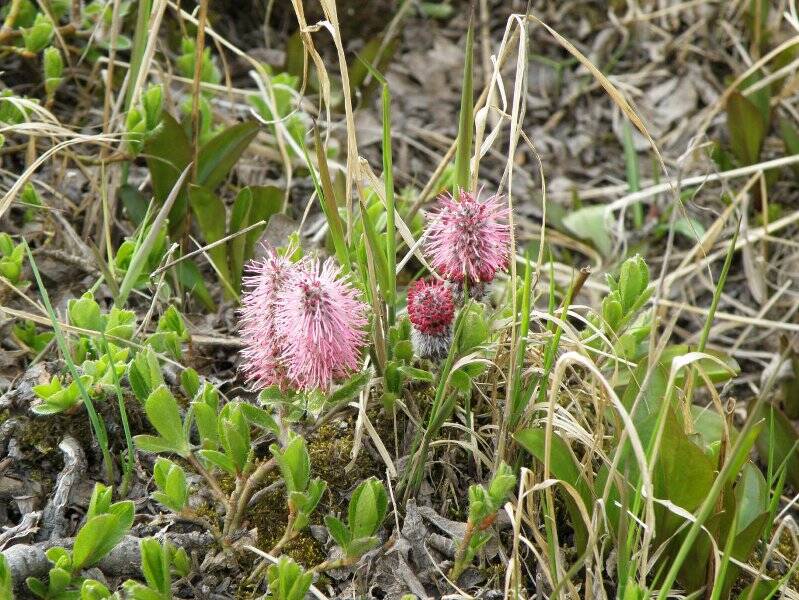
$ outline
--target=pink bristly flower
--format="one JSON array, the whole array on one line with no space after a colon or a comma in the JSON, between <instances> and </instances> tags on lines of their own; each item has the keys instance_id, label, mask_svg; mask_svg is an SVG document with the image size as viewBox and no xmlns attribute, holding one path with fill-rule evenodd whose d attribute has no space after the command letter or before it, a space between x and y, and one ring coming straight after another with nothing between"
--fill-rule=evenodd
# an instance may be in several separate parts
<instances>
[{"instance_id":1,"label":"pink bristly flower","mask_svg":"<svg viewBox=\"0 0 799 600\"><path fill-rule=\"evenodd\" d=\"M242 280L246 291L242 296L240 331L244 347L242 351L244 361L242 369L247 380L261 387L278 386L282 391L290 386L284 362L284 350L285 341L279 334L276 328L276 315L279 293L294 279L303 267L303 263L293 263L271 249L267 249L267 255L259 261L253 260L247 266L248 275Z\"/></svg>"},{"instance_id":2,"label":"pink bristly flower","mask_svg":"<svg viewBox=\"0 0 799 600\"><path fill-rule=\"evenodd\" d=\"M307 268L301 270L295 278L278 293L275 327L277 336L285 341L284 363L287 367L287 376L296 389L308 390L316 388L328 390L332 382L346 376L357 369L361 353L366 337L366 306L358 297L358 291L348 282L340 276L341 269L332 258L321 264L317 261L309 262Z\"/></svg>"},{"instance_id":3,"label":"pink bristly flower","mask_svg":"<svg viewBox=\"0 0 799 600\"><path fill-rule=\"evenodd\" d=\"M420 279L413 283L408 290L407 297L407 312L412 326L411 339L417 354L422 358L441 359L446 355L450 345L452 336L452 324L455 312L455 304L451 290L442 282L434 279L424 280Z\"/></svg>"},{"instance_id":4,"label":"pink bristly flower","mask_svg":"<svg viewBox=\"0 0 799 600\"><path fill-rule=\"evenodd\" d=\"M457 200L449 194L442 194L438 200L438 210L430 215L426 235L425 248L432 266L445 278L457 283L463 283L466 279L469 284L492 281L496 273L507 268L509 257L510 227L508 223L509 211L499 195L492 195L483 200L461 189Z\"/></svg>"}]
</instances>

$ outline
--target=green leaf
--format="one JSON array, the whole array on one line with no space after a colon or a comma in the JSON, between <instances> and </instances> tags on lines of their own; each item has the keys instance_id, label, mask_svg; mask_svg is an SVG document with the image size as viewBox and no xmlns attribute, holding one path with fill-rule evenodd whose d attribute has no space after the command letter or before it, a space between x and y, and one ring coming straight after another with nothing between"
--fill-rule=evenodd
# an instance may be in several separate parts
<instances>
[{"instance_id":1,"label":"green leaf","mask_svg":"<svg viewBox=\"0 0 799 600\"><path fill-rule=\"evenodd\" d=\"M291 559L286 556L281 556L278 563L270 566L267 571L267 579L270 595L274 600L303 600L309 590L313 577L313 573L307 573Z\"/></svg>"},{"instance_id":2,"label":"green leaf","mask_svg":"<svg viewBox=\"0 0 799 600\"><path fill-rule=\"evenodd\" d=\"M733 92L727 100L727 123L730 136L731 147L734 154L743 165L751 165L758 162L762 146L766 133L766 125L759 109L752 101L738 92Z\"/></svg>"},{"instance_id":3,"label":"green leaf","mask_svg":"<svg viewBox=\"0 0 799 600\"><path fill-rule=\"evenodd\" d=\"M249 425L241 409L241 405L237 403L231 403L225 406L219 417L219 437L227 455L233 462L239 472L243 471L248 461L250 450L250 434Z\"/></svg>"},{"instance_id":4,"label":"green leaf","mask_svg":"<svg viewBox=\"0 0 799 600\"><path fill-rule=\"evenodd\" d=\"M759 517L767 511L769 489L762 472L753 463L746 463L742 469L740 478L735 487L735 495L738 513L737 529L735 533L740 533Z\"/></svg>"},{"instance_id":5,"label":"green leaf","mask_svg":"<svg viewBox=\"0 0 799 600\"><path fill-rule=\"evenodd\" d=\"M400 373L413 380L429 382L433 382L435 378L433 373L429 371L405 365L400 365L398 369Z\"/></svg>"},{"instance_id":6,"label":"green leaf","mask_svg":"<svg viewBox=\"0 0 799 600\"><path fill-rule=\"evenodd\" d=\"M8 600L13 600L14 597L13 592L13 581L11 577L10 569L8 568L6 559L4 555L0 552L0 597L10 599Z\"/></svg>"},{"instance_id":7,"label":"green leaf","mask_svg":"<svg viewBox=\"0 0 799 600\"><path fill-rule=\"evenodd\" d=\"M197 176L197 183L211 190L215 189L228 175L231 169L259 131L259 125L257 121L246 121L234 125L222 131L206 143L200 150L198 155Z\"/></svg>"},{"instance_id":8,"label":"green leaf","mask_svg":"<svg viewBox=\"0 0 799 600\"><path fill-rule=\"evenodd\" d=\"M199 376L196 370L190 367L186 367L180 374L181 386L188 398L194 398L200 389L200 381Z\"/></svg>"},{"instance_id":9,"label":"green leaf","mask_svg":"<svg viewBox=\"0 0 799 600\"><path fill-rule=\"evenodd\" d=\"M273 416L266 411L251 404L243 403L240 406L241 411L249 422L268 431L278 434L280 429Z\"/></svg>"},{"instance_id":10,"label":"green leaf","mask_svg":"<svg viewBox=\"0 0 799 600\"><path fill-rule=\"evenodd\" d=\"M240 189L234 202L230 216L230 223L228 229L228 234L234 234L247 227L250 222L250 213L252 209L252 189L248 186ZM244 264L246 259L248 234L234 236L228 243L229 247L228 253L232 280L231 282L236 290L240 292Z\"/></svg>"},{"instance_id":11,"label":"green leaf","mask_svg":"<svg viewBox=\"0 0 799 600\"><path fill-rule=\"evenodd\" d=\"M196 218L206 244L211 244L225 237L226 213L224 203L208 188L196 185L189 185L189 203ZM221 244L207 250L208 254L213 262L219 276L229 283L232 281L228 267L228 261L226 244Z\"/></svg>"},{"instance_id":12,"label":"green leaf","mask_svg":"<svg viewBox=\"0 0 799 600\"><path fill-rule=\"evenodd\" d=\"M68 312L70 324L80 328L96 331L104 331L104 322L99 304L95 301L91 292L87 292L79 299L73 299L68 302Z\"/></svg>"},{"instance_id":13,"label":"green leaf","mask_svg":"<svg viewBox=\"0 0 799 600\"><path fill-rule=\"evenodd\" d=\"M133 503L129 502L130 507L126 514L105 514L94 517L87 522L78 533L75 539L72 556L73 560L73 570L77 572L83 568L96 564L121 541L130 529L133 522Z\"/></svg>"},{"instance_id":14,"label":"green leaf","mask_svg":"<svg viewBox=\"0 0 799 600\"><path fill-rule=\"evenodd\" d=\"M189 260L182 260L176 267L180 284L185 287L194 294L204 307L208 311L212 312L216 310L216 306L206 286L204 278L196 264Z\"/></svg>"},{"instance_id":15,"label":"green leaf","mask_svg":"<svg viewBox=\"0 0 799 600\"><path fill-rule=\"evenodd\" d=\"M612 250L612 240L606 224L607 210L604 205L595 205L574 210L564 217L562 223L567 230L582 239L590 241L602 256L609 256Z\"/></svg>"},{"instance_id":16,"label":"green leaf","mask_svg":"<svg viewBox=\"0 0 799 600\"><path fill-rule=\"evenodd\" d=\"M217 415L213 408L203 401L195 401L191 403L193 413L193 417L196 424L203 445L212 448L218 447L219 441Z\"/></svg>"},{"instance_id":17,"label":"green leaf","mask_svg":"<svg viewBox=\"0 0 799 600\"><path fill-rule=\"evenodd\" d=\"M368 382L371 376L371 371L367 370L356 373L352 376L328 396L327 401L331 406L348 401L358 395Z\"/></svg>"},{"instance_id":18,"label":"green leaf","mask_svg":"<svg viewBox=\"0 0 799 600\"><path fill-rule=\"evenodd\" d=\"M455 162L455 188L452 194L457 197L460 189L471 191L471 158L474 132L473 61L474 19L471 15L467 32L465 51L465 57L459 116L457 144Z\"/></svg>"},{"instance_id":19,"label":"green leaf","mask_svg":"<svg viewBox=\"0 0 799 600\"><path fill-rule=\"evenodd\" d=\"M272 215L282 212L284 201L284 191L275 186L249 186L241 189L236 199L231 216L230 235L261 220L268 222ZM245 262L253 257L255 246L266 228L266 224L248 232L243 235L232 238L230 242L230 265L234 286L240 289L241 279Z\"/></svg>"},{"instance_id":20,"label":"green leaf","mask_svg":"<svg viewBox=\"0 0 799 600\"><path fill-rule=\"evenodd\" d=\"M169 570L169 558L167 553L162 547L157 539L151 537L142 539L139 544L141 560L141 569L147 583L151 588L159 592L166 597L170 594L171 582L171 578Z\"/></svg>"},{"instance_id":21,"label":"green leaf","mask_svg":"<svg viewBox=\"0 0 799 600\"><path fill-rule=\"evenodd\" d=\"M111 597L111 593L106 586L98 581L90 579L86 579L81 586L80 596L81 600L104 600Z\"/></svg>"},{"instance_id":22,"label":"green leaf","mask_svg":"<svg viewBox=\"0 0 799 600\"><path fill-rule=\"evenodd\" d=\"M766 419L759 433L756 443L759 455L764 462L771 462L775 470L785 461L787 470L787 478L794 487L799 487L799 456L797 452L797 443L799 437L794 426L784 413L772 405L768 404L760 408L756 417Z\"/></svg>"},{"instance_id":23,"label":"green leaf","mask_svg":"<svg viewBox=\"0 0 799 600\"><path fill-rule=\"evenodd\" d=\"M46 586L43 582L38 579L34 577L28 577L26 580L26 584L30 590L36 597L46 599L48 596L48 590Z\"/></svg>"},{"instance_id":24,"label":"green leaf","mask_svg":"<svg viewBox=\"0 0 799 600\"><path fill-rule=\"evenodd\" d=\"M381 482L375 478L370 478L359 485L353 494L349 504L349 527L352 540L370 537L374 535L381 524L386 513L388 502L385 488Z\"/></svg>"},{"instance_id":25,"label":"green leaf","mask_svg":"<svg viewBox=\"0 0 799 600\"><path fill-rule=\"evenodd\" d=\"M54 28L50 19L43 13L37 13L33 25L29 28L23 28L22 33L25 49L32 53L37 53L48 46L54 34Z\"/></svg>"},{"instance_id":26,"label":"green leaf","mask_svg":"<svg viewBox=\"0 0 799 600\"><path fill-rule=\"evenodd\" d=\"M270 450L278 463L288 492L304 492L307 488L310 477L310 459L304 439L299 436L294 436L282 450L276 445L271 445Z\"/></svg>"},{"instance_id":27,"label":"green leaf","mask_svg":"<svg viewBox=\"0 0 799 600\"><path fill-rule=\"evenodd\" d=\"M488 336L488 327L485 320L484 309L482 303L471 303L466 309L462 317L463 321L460 330L457 347L459 353L464 354L469 352L485 342Z\"/></svg>"},{"instance_id":28,"label":"green leaf","mask_svg":"<svg viewBox=\"0 0 799 600\"><path fill-rule=\"evenodd\" d=\"M236 474L236 466L233 461L226 455L216 450L208 449L198 451L200 456L205 460L226 472L232 476Z\"/></svg>"},{"instance_id":29,"label":"green leaf","mask_svg":"<svg viewBox=\"0 0 799 600\"><path fill-rule=\"evenodd\" d=\"M165 444L169 445L173 451L182 456L186 456L189 452L189 446L183 431L183 426L177 401L165 385L161 385L152 392L145 403L145 411L151 423L161 437Z\"/></svg>"},{"instance_id":30,"label":"green leaf","mask_svg":"<svg viewBox=\"0 0 799 600\"><path fill-rule=\"evenodd\" d=\"M325 524L333 540L345 551L351 540L349 529L346 526L341 520L333 516L329 515L324 518Z\"/></svg>"},{"instance_id":31,"label":"green leaf","mask_svg":"<svg viewBox=\"0 0 799 600\"><path fill-rule=\"evenodd\" d=\"M124 184L117 189L117 196L120 198L130 220L137 226L141 224L147 214L148 200L137 188L129 184Z\"/></svg>"},{"instance_id":32,"label":"green leaf","mask_svg":"<svg viewBox=\"0 0 799 600\"><path fill-rule=\"evenodd\" d=\"M168 113L164 113L159 126L153 135L148 138L144 145L144 153L151 178L154 195L159 205L163 203L169 195L178 180L180 175L192 159L192 148L189 140L180 124ZM170 210L169 215L170 231L174 233L181 230L184 225L188 202L186 190L182 190Z\"/></svg>"}]
</instances>

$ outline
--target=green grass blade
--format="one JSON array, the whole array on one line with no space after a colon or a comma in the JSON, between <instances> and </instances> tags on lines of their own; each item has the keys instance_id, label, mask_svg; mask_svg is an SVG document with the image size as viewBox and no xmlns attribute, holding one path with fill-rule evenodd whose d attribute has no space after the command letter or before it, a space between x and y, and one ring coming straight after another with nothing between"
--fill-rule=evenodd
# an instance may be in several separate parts
<instances>
[{"instance_id":1,"label":"green grass blade","mask_svg":"<svg viewBox=\"0 0 799 600\"><path fill-rule=\"evenodd\" d=\"M638 156L635 148L633 139L632 128L628 120L624 120L623 127L623 141L628 187L630 192L636 192L641 189L640 182L640 169ZM634 224L637 229L643 227L643 209L640 203L633 204L633 214Z\"/></svg>"},{"instance_id":2,"label":"green grass blade","mask_svg":"<svg viewBox=\"0 0 799 600\"><path fill-rule=\"evenodd\" d=\"M29 246L25 240L23 241L30 265L46 310L51 321L57 344L67 365L69 371L79 390L96 438L102 452L106 479L109 485L113 485L113 463L110 453L107 432L82 381L70 354L69 349L54 310L50 301L49 295L44 285L39 271Z\"/></svg>"},{"instance_id":3,"label":"green grass blade","mask_svg":"<svg viewBox=\"0 0 799 600\"><path fill-rule=\"evenodd\" d=\"M129 489L132 478L135 461L134 447L126 407L124 400L124 396L119 378L114 367L114 363L105 334L101 334L102 345L104 353L108 357L118 403L119 410L126 442L126 449L127 453L126 460L122 462L123 468L123 474L122 481L119 487L119 497L125 497Z\"/></svg>"},{"instance_id":4,"label":"green grass blade","mask_svg":"<svg viewBox=\"0 0 799 600\"><path fill-rule=\"evenodd\" d=\"M308 154L306 147L303 143L303 149L307 163L329 227L336 254L345 272L351 272L351 262L348 247L345 240L343 227L338 210L334 189L328 167L327 159L318 129L315 125L313 131L319 172L318 176Z\"/></svg>"},{"instance_id":5,"label":"green grass blade","mask_svg":"<svg viewBox=\"0 0 799 600\"><path fill-rule=\"evenodd\" d=\"M395 212L395 201L393 177L393 163L391 137L391 129L390 94L388 85L384 83L382 87L382 109L383 131L382 141L383 173L385 188L386 212L386 258L389 282L386 301L388 305L388 323L391 327L395 323L396 311L396 235Z\"/></svg>"},{"instance_id":6,"label":"green grass blade","mask_svg":"<svg viewBox=\"0 0 799 600\"><path fill-rule=\"evenodd\" d=\"M157 238L160 230L166 220L172 206L179 195L180 191L190 172L192 165L188 165L181 174L150 227L148 234L144 238L142 243L138 246L119 289L119 294L114 305L120 307L124 305L145 264L153 245Z\"/></svg>"},{"instance_id":7,"label":"green grass blade","mask_svg":"<svg viewBox=\"0 0 799 600\"><path fill-rule=\"evenodd\" d=\"M472 16L467 33L460 110L455 166L455 177L453 194L457 197L459 189L470 190L472 187L470 162L474 131L474 124L473 111L474 107L473 92L473 55L474 21Z\"/></svg>"}]
</instances>

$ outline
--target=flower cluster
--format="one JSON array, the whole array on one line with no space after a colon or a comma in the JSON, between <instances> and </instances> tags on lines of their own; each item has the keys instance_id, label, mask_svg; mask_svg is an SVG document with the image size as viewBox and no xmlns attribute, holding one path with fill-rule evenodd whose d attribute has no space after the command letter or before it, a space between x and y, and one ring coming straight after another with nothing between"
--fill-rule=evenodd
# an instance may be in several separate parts
<instances>
[{"instance_id":1,"label":"flower cluster","mask_svg":"<svg viewBox=\"0 0 799 600\"><path fill-rule=\"evenodd\" d=\"M408 290L408 315L412 325L412 340L417 354L424 358L439 359L445 357L452 339L452 324L455 310L453 291L460 302L464 288L468 288L470 295L476 298L483 296L486 284L493 280L497 272L507 267L509 258L510 226L508 222L509 211L497 194L482 200L477 196L461 189L457 199L448 193L439 197L438 209L430 215L425 237L425 249L432 266L447 282L418 280Z\"/></svg>"},{"instance_id":2,"label":"flower cluster","mask_svg":"<svg viewBox=\"0 0 799 600\"><path fill-rule=\"evenodd\" d=\"M241 333L244 344L244 372L247 378L260 387L277 386L283 389L306 390L316 389L327 390L333 382L342 378L358 368L358 361L366 336L366 305L359 299L357 290L347 281L340 277L341 268L331 258L322 263L317 260L303 259L295 263L269 249L262 261L252 261L249 266L250 275L244 279L246 291L242 298Z\"/></svg>"}]
</instances>

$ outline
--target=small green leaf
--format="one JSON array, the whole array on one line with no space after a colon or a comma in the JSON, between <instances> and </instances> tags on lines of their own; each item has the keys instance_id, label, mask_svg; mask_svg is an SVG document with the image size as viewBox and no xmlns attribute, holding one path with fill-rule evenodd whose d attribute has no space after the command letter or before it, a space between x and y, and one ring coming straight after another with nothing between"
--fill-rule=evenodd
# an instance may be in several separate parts
<instances>
[{"instance_id":1,"label":"small green leaf","mask_svg":"<svg viewBox=\"0 0 799 600\"><path fill-rule=\"evenodd\" d=\"M325 524L332 538L340 547L346 551L346 549L351 540L349 529L346 526L342 521L334 516L329 515L324 518Z\"/></svg>"},{"instance_id":2,"label":"small green leaf","mask_svg":"<svg viewBox=\"0 0 799 600\"><path fill-rule=\"evenodd\" d=\"M68 302L68 312L70 324L80 328L96 331L104 331L104 322L99 304L95 301L91 292L87 292L79 299L73 299Z\"/></svg>"},{"instance_id":3,"label":"small green leaf","mask_svg":"<svg viewBox=\"0 0 799 600\"><path fill-rule=\"evenodd\" d=\"M173 451L182 456L186 456L189 451L189 446L183 431L183 426L178 405L174 397L165 385L161 385L152 392L145 403L145 411L151 423L161 437L165 444L169 445Z\"/></svg>"},{"instance_id":4,"label":"small green leaf","mask_svg":"<svg viewBox=\"0 0 799 600\"><path fill-rule=\"evenodd\" d=\"M169 559L168 555L157 539L151 537L142 539L139 544L141 560L141 570L149 587L159 592L165 597L170 594L171 582L171 577L169 571Z\"/></svg>"},{"instance_id":5,"label":"small green leaf","mask_svg":"<svg viewBox=\"0 0 799 600\"><path fill-rule=\"evenodd\" d=\"M236 475L236 466L230 457L216 450L206 449L199 451L199 454L203 459L221 469L231 475Z\"/></svg>"},{"instance_id":6,"label":"small green leaf","mask_svg":"<svg viewBox=\"0 0 799 600\"><path fill-rule=\"evenodd\" d=\"M352 540L374 536L384 519L388 504L387 494L385 488L381 482L375 478L370 478L359 485L354 492L349 505L349 527Z\"/></svg>"},{"instance_id":7,"label":"small green leaf","mask_svg":"<svg viewBox=\"0 0 799 600\"><path fill-rule=\"evenodd\" d=\"M266 411L251 404L244 403L240 405L241 411L249 422L268 431L278 434L280 429L273 416Z\"/></svg>"},{"instance_id":8,"label":"small green leaf","mask_svg":"<svg viewBox=\"0 0 799 600\"><path fill-rule=\"evenodd\" d=\"M83 526L76 536L73 549L73 568L76 572L83 568L94 565L116 546L128 532L133 522L133 503L129 501L129 510L124 514L105 514L94 517Z\"/></svg>"}]
</instances>

